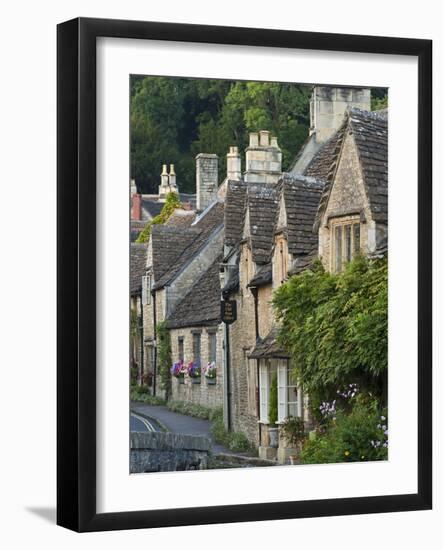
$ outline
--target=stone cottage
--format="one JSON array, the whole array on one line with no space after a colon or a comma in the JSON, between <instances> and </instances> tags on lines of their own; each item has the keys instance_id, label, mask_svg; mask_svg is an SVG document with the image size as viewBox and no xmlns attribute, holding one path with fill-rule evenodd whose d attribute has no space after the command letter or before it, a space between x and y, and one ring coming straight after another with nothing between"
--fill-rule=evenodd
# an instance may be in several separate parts
<instances>
[{"instance_id":1,"label":"stone cottage","mask_svg":"<svg viewBox=\"0 0 443 550\"><path fill-rule=\"evenodd\" d=\"M147 255L144 280L146 285L145 300L143 307L143 334L145 370L150 373L153 394L164 396L157 361L157 347L155 327L161 322L174 320L173 313L199 280L208 272L221 253L223 244L223 203L217 199L217 179L218 159L213 155L198 155L196 160L197 166L197 201L202 210L198 211L176 210L166 224L153 226L147 248ZM178 351L178 342L172 338L173 352ZM212 329L214 319L210 318L208 323ZM203 326L201 318L197 326Z\"/></svg>"},{"instance_id":2,"label":"stone cottage","mask_svg":"<svg viewBox=\"0 0 443 550\"><path fill-rule=\"evenodd\" d=\"M196 279L195 283L166 319L170 334L173 363L182 365L186 368L192 362L199 370L199 376L193 378L187 374L172 377L172 400L185 401L210 407L223 407L223 328L220 317L220 298L219 265L222 257L220 255L201 276Z\"/></svg>"}]
</instances>

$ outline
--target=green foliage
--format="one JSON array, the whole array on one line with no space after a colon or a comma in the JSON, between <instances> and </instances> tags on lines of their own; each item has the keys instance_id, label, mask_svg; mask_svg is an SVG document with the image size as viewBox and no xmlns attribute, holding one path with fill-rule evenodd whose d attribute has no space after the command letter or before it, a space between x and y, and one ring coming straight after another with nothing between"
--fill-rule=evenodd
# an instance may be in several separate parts
<instances>
[{"instance_id":1,"label":"green foliage","mask_svg":"<svg viewBox=\"0 0 443 550\"><path fill-rule=\"evenodd\" d=\"M203 419L211 419L214 409L197 404L186 401L172 401L170 400L167 405L168 409L174 412Z\"/></svg>"},{"instance_id":2,"label":"green foliage","mask_svg":"<svg viewBox=\"0 0 443 550\"><path fill-rule=\"evenodd\" d=\"M231 432L225 429L222 407L214 410L211 419L212 423L211 428L211 434L217 442L223 445L233 452L245 452L254 453L255 449L244 434L240 432Z\"/></svg>"},{"instance_id":3,"label":"green foliage","mask_svg":"<svg viewBox=\"0 0 443 550\"><path fill-rule=\"evenodd\" d=\"M370 390L381 397L386 386L387 360L387 311L388 301L387 286L388 268L386 259L374 261L359 257L347 265L344 272L338 274L326 273L319 262L312 270L292 277L275 292L273 301L281 327L279 341L292 356L296 376L307 392L313 404L336 394L338 388L350 382L357 382L360 388Z\"/></svg>"},{"instance_id":4,"label":"green foliage","mask_svg":"<svg viewBox=\"0 0 443 550\"><path fill-rule=\"evenodd\" d=\"M165 405L165 400L157 396L154 396L149 393L149 388L146 386L132 386L130 396L131 401L141 402L146 404L153 405Z\"/></svg>"},{"instance_id":5,"label":"green foliage","mask_svg":"<svg viewBox=\"0 0 443 550\"><path fill-rule=\"evenodd\" d=\"M269 408L268 413L269 421L270 425L276 425L278 418L278 393L277 376L275 373L272 378L270 389L269 398Z\"/></svg>"},{"instance_id":6,"label":"green foliage","mask_svg":"<svg viewBox=\"0 0 443 550\"><path fill-rule=\"evenodd\" d=\"M160 213L147 223L146 225L139 235L136 240L137 243L144 243L149 241L150 236L153 225L162 224L166 222L172 214L176 208L181 208L181 203L179 197L176 193L172 192L167 194L164 205Z\"/></svg>"},{"instance_id":7,"label":"green foliage","mask_svg":"<svg viewBox=\"0 0 443 550\"><path fill-rule=\"evenodd\" d=\"M170 334L165 321L156 324L157 346L157 363L160 380L160 388L165 391L166 400L168 400L171 390L171 379L170 366L172 362Z\"/></svg>"},{"instance_id":8,"label":"green foliage","mask_svg":"<svg viewBox=\"0 0 443 550\"><path fill-rule=\"evenodd\" d=\"M281 424L280 429L283 436L286 440L289 446L294 447L298 445L303 443L306 437L305 428L304 422L302 418L298 417L289 417Z\"/></svg>"},{"instance_id":9,"label":"green foliage","mask_svg":"<svg viewBox=\"0 0 443 550\"><path fill-rule=\"evenodd\" d=\"M387 421L386 410L381 408L378 400L367 395L359 395L355 400L354 406L349 414L338 410L335 419L328 427L324 433L317 434L315 438L307 440L300 455L301 463L308 464L386 460L388 456L387 437Z\"/></svg>"},{"instance_id":10,"label":"green foliage","mask_svg":"<svg viewBox=\"0 0 443 550\"><path fill-rule=\"evenodd\" d=\"M387 108L388 106L388 89L384 88L376 88L371 90L371 110L374 111Z\"/></svg>"}]
</instances>

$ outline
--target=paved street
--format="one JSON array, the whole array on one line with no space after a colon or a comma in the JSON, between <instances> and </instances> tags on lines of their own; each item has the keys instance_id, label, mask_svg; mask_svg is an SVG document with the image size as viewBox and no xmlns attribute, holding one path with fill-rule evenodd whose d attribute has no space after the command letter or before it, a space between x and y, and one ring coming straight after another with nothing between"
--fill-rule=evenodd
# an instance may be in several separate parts
<instances>
[{"instance_id":1,"label":"paved street","mask_svg":"<svg viewBox=\"0 0 443 550\"><path fill-rule=\"evenodd\" d=\"M131 402L131 411L152 419L158 419L160 423L172 433L178 433L190 435L203 435L211 438L213 444L212 449L215 454L222 453L233 454L230 450L214 441L210 433L210 421L192 417L173 412L169 410L165 406L151 405L141 403ZM134 425L132 414L131 416L131 430L135 431L139 431L137 427L141 425L136 423L141 421L134 417ZM146 426L140 431L147 431Z\"/></svg>"},{"instance_id":2,"label":"paved street","mask_svg":"<svg viewBox=\"0 0 443 550\"><path fill-rule=\"evenodd\" d=\"M131 431L146 432L158 431L159 427L148 419L138 415L135 413L131 413L130 420L130 427Z\"/></svg>"}]
</instances>

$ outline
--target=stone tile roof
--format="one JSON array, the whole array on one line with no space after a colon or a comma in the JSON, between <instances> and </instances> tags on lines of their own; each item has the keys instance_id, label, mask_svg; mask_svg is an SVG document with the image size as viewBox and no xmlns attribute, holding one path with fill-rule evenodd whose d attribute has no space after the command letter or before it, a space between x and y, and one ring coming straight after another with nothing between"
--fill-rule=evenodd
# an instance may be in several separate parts
<instances>
[{"instance_id":1,"label":"stone tile roof","mask_svg":"<svg viewBox=\"0 0 443 550\"><path fill-rule=\"evenodd\" d=\"M220 301L219 264L222 258L220 255L214 262L206 272L201 276L182 300L181 300L167 319L168 328L190 327L216 325L221 322L220 313Z\"/></svg>"},{"instance_id":2,"label":"stone tile roof","mask_svg":"<svg viewBox=\"0 0 443 550\"><path fill-rule=\"evenodd\" d=\"M328 140L324 143L320 149L314 156L304 171L303 175L311 177L327 182L331 180L333 175L338 158L345 131L345 125L341 125L343 126Z\"/></svg>"},{"instance_id":3,"label":"stone tile roof","mask_svg":"<svg viewBox=\"0 0 443 550\"><path fill-rule=\"evenodd\" d=\"M175 255L173 261L169 261L167 266L160 278L156 278L155 289L161 288L173 280L176 276L184 267L188 263L198 254L202 247L206 245L211 234L215 231L223 226L224 212L224 205L220 202L216 202L208 209L203 212L194 222L190 227L186 228L171 226L162 226L168 228L172 228L174 232L180 232L182 235L181 240L177 239L179 242L179 248L181 242L186 241L186 246L182 247L180 253ZM167 246L174 248L174 242ZM162 254L161 248L157 253Z\"/></svg>"},{"instance_id":4,"label":"stone tile roof","mask_svg":"<svg viewBox=\"0 0 443 550\"><path fill-rule=\"evenodd\" d=\"M367 256L371 259L380 259L388 255L388 241L387 237L383 237L377 244L375 251Z\"/></svg>"},{"instance_id":5,"label":"stone tile roof","mask_svg":"<svg viewBox=\"0 0 443 550\"><path fill-rule=\"evenodd\" d=\"M286 226L285 231L287 238L289 252L294 256L308 254L313 248L318 246L318 232L314 232L313 228L316 215L322 195L325 183L315 178L306 176L285 174L280 181L279 195L284 199L286 214Z\"/></svg>"},{"instance_id":6,"label":"stone tile roof","mask_svg":"<svg viewBox=\"0 0 443 550\"><path fill-rule=\"evenodd\" d=\"M299 274L304 271L312 268L313 265L318 258L318 250L317 246L307 254L299 256L296 258L288 274L290 276Z\"/></svg>"},{"instance_id":7,"label":"stone tile roof","mask_svg":"<svg viewBox=\"0 0 443 550\"><path fill-rule=\"evenodd\" d=\"M131 243L130 248L130 291L131 295L141 294L142 286L142 277L145 272L146 265L147 245L144 243Z\"/></svg>"},{"instance_id":8,"label":"stone tile roof","mask_svg":"<svg viewBox=\"0 0 443 550\"><path fill-rule=\"evenodd\" d=\"M149 199L142 197L142 208L143 212L142 215L143 219L152 218L158 215L161 211L165 203L155 200Z\"/></svg>"},{"instance_id":9,"label":"stone tile roof","mask_svg":"<svg viewBox=\"0 0 443 550\"><path fill-rule=\"evenodd\" d=\"M358 152L364 180L373 219L387 225L388 211L388 122L387 111L377 112L370 112L357 109L352 109L349 114L349 124L354 137Z\"/></svg>"},{"instance_id":10,"label":"stone tile roof","mask_svg":"<svg viewBox=\"0 0 443 550\"><path fill-rule=\"evenodd\" d=\"M152 267L155 281L157 282L170 271L172 267L185 250L189 247L192 242L200 233L199 229L190 227L185 230L181 227L165 225L153 225L151 234L152 236Z\"/></svg>"},{"instance_id":11,"label":"stone tile roof","mask_svg":"<svg viewBox=\"0 0 443 550\"><path fill-rule=\"evenodd\" d=\"M270 261L269 263L265 264L260 267L255 275L251 280L248 285L248 287L258 287L263 286L272 282L272 265Z\"/></svg>"},{"instance_id":12,"label":"stone tile roof","mask_svg":"<svg viewBox=\"0 0 443 550\"><path fill-rule=\"evenodd\" d=\"M278 195L276 185L263 183L249 183L247 189L246 208L249 215L249 231L253 261L257 264L269 263L273 244L274 230L278 203L277 199Z\"/></svg>"},{"instance_id":13,"label":"stone tile roof","mask_svg":"<svg viewBox=\"0 0 443 550\"><path fill-rule=\"evenodd\" d=\"M253 350L249 355L249 358L256 359L271 357L278 358L289 358L289 354L281 348L277 341L278 331L278 327L273 327L266 337L258 339L255 346Z\"/></svg>"},{"instance_id":14,"label":"stone tile roof","mask_svg":"<svg viewBox=\"0 0 443 550\"><path fill-rule=\"evenodd\" d=\"M197 198L196 194L179 193L180 200L183 204L188 202L190 203L193 210L197 209L196 208Z\"/></svg>"},{"instance_id":15,"label":"stone tile roof","mask_svg":"<svg viewBox=\"0 0 443 550\"><path fill-rule=\"evenodd\" d=\"M375 221L387 224L388 206L388 123L387 110L372 112L353 108L348 111L342 126L332 138L327 142L314 157L306 169L305 174L323 179L326 183L317 214L314 227L318 228L322 214L326 208L344 137L348 131L353 134L356 145L366 191L372 215Z\"/></svg>"},{"instance_id":16,"label":"stone tile roof","mask_svg":"<svg viewBox=\"0 0 443 550\"><path fill-rule=\"evenodd\" d=\"M225 244L228 246L235 246L241 240L245 208L246 194L247 187L245 182L241 181L233 181L231 180L227 182L227 190L225 200L224 222L225 230Z\"/></svg>"},{"instance_id":17,"label":"stone tile roof","mask_svg":"<svg viewBox=\"0 0 443 550\"><path fill-rule=\"evenodd\" d=\"M227 282L222 289L223 296L227 296L231 293L235 291L239 288L239 265L235 265L230 267L229 272L229 277Z\"/></svg>"},{"instance_id":18,"label":"stone tile roof","mask_svg":"<svg viewBox=\"0 0 443 550\"><path fill-rule=\"evenodd\" d=\"M172 225L176 227L180 226L181 227L188 227L195 221L196 215L195 211L191 210L186 210L179 208L181 209L175 209L174 211L165 223L165 225Z\"/></svg>"}]
</instances>

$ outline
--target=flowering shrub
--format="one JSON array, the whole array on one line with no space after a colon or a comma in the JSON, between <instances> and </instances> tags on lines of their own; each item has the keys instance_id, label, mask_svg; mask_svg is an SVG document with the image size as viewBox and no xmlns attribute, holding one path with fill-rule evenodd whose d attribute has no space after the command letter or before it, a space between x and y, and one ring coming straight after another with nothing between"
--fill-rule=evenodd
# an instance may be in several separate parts
<instances>
[{"instance_id":1,"label":"flowering shrub","mask_svg":"<svg viewBox=\"0 0 443 550\"><path fill-rule=\"evenodd\" d=\"M200 365L191 361L188 365L187 370L188 376L191 378L199 378L201 375L201 370Z\"/></svg>"},{"instance_id":2,"label":"flowering shrub","mask_svg":"<svg viewBox=\"0 0 443 550\"><path fill-rule=\"evenodd\" d=\"M373 448L379 450L383 455L383 449L386 449L388 446L388 433L387 420L385 415L381 415L379 424L377 426L378 433L376 439L370 441Z\"/></svg>"},{"instance_id":3,"label":"flowering shrub","mask_svg":"<svg viewBox=\"0 0 443 550\"><path fill-rule=\"evenodd\" d=\"M344 399L351 399L355 397L358 392L359 389L356 383L350 383L348 386L341 390L337 390L337 395L338 395Z\"/></svg>"},{"instance_id":4,"label":"flowering shrub","mask_svg":"<svg viewBox=\"0 0 443 550\"><path fill-rule=\"evenodd\" d=\"M378 400L367 394L359 394L355 399L350 412L346 412L342 409L336 408L335 419L328 423L323 433L318 433L315 438L306 442L301 453L301 463L327 463L386 460L388 456L387 419L385 410L381 409Z\"/></svg>"},{"instance_id":5,"label":"flowering shrub","mask_svg":"<svg viewBox=\"0 0 443 550\"><path fill-rule=\"evenodd\" d=\"M170 371L173 376L177 378L183 377L186 371L183 360L174 363Z\"/></svg>"},{"instance_id":6,"label":"flowering shrub","mask_svg":"<svg viewBox=\"0 0 443 550\"><path fill-rule=\"evenodd\" d=\"M215 362L210 362L206 365L207 366L203 368L204 376L209 379L215 379L216 377L216 366Z\"/></svg>"},{"instance_id":7,"label":"flowering shrub","mask_svg":"<svg viewBox=\"0 0 443 550\"><path fill-rule=\"evenodd\" d=\"M319 410L322 416L323 420L335 420L337 412L336 407L336 400L331 401L333 402L325 402L325 401L319 406Z\"/></svg>"}]
</instances>

